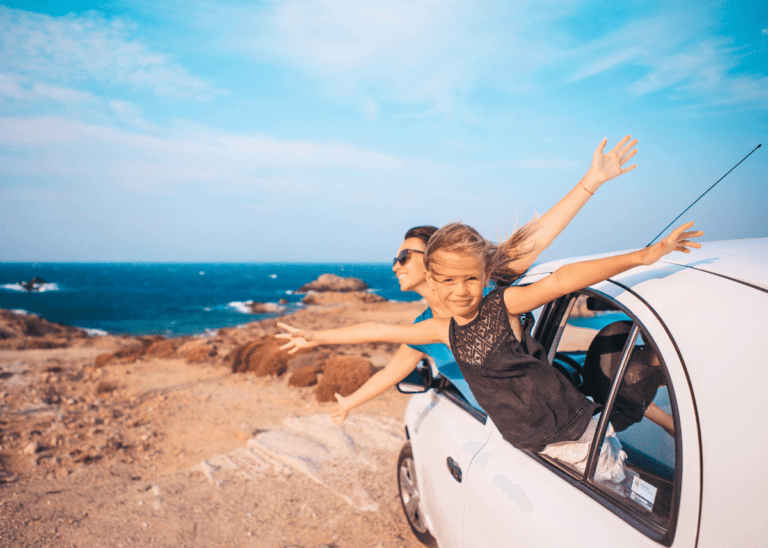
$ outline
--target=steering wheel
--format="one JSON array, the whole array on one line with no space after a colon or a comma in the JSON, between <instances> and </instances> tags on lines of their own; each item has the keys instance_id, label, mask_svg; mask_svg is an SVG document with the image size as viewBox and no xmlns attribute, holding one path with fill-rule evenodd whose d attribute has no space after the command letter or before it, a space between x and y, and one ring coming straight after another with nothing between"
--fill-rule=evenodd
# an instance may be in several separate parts
<instances>
[{"instance_id":1,"label":"steering wheel","mask_svg":"<svg viewBox=\"0 0 768 548\"><path fill-rule=\"evenodd\" d=\"M566 376L576 387L580 387L583 382L582 365L567 354L558 352L555 355L553 362L553 366ZM562 365L562 362L566 364L572 369L570 370Z\"/></svg>"}]
</instances>

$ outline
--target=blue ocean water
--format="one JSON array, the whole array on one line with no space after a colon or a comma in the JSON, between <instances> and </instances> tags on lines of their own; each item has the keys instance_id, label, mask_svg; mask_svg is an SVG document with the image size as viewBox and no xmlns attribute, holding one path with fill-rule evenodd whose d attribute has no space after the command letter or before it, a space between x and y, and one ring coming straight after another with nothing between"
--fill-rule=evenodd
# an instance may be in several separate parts
<instances>
[{"instance_id":1,"label":"blue ocean water","mask_svg":"<svg viewBox=\"0 0 768 548\"><path fill-rule=\"evenodd\" d=\"M0 308L25 311L39 315L49 321L117 334L153 334L174 335L203 333L208 329L232 326L276 315L272 314L253 315L246 312L242 304L248 301L276 303L282 298L288 301L287 310L298 307L303 295L294 293L298 288L325 273L362 278L373 291L390 300L409 301L421 299L417 293L402 293L390 267L386 264L261 264L57 263L0 263ZM18 283L38 277L48 282L40 292L25 293Z\"/></svg>"}]
</instances>

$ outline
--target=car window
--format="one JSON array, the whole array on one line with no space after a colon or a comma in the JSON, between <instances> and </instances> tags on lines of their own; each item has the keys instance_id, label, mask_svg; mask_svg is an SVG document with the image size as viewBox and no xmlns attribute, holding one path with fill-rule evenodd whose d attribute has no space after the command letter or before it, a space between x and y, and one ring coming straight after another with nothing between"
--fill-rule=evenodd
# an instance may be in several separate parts
<instances>
[{"instance_id":1,"label":"car window","mask_svg":"<svg viewBox=\"0 0 768 548\"><path fill-rule=\"evenodd\" d=\"M650 344L646 344L640 334L630 349L626 365L609 416L609 422L621 444L622 450L626 455L625 465L626 478L619 493L623 502L666 529L671 512L675 480L676 446L675 442L673 412L664 368L657 354ZM612 490L608 494L618 492L605 483L595 480L596 485ZM610 365L603 365L601 371L610 369ZM620 355L615 358L617 364L622 359Z\"/></svg>"},{"instance_id":2,"label":"car window","mask_svg":"<svg viewBox=\"0 0 768 548\"><path fill-rule=\"evenodd\" d=\"M555 458L546 457L549 461L592 486L601 494L642 521L651 522L654 530L667 528L672 514L674 488L676 483L676 439L674 429L674 407L665 367L653 343L638 324L616 303L607 298L590 293L582 293L565 297L548 308L542 319L545 324L539 333L543 339L549 338L551 346L548 353L551 364L565 374L580 391L603 406L603 413L608 413L608 424L600 428L594 428L585 435L594 463L588 472L586 460L578 465L566 464ZM613 449L614 458L608 475L591 436L596 437Z\"/></svg>"}]
</instances>

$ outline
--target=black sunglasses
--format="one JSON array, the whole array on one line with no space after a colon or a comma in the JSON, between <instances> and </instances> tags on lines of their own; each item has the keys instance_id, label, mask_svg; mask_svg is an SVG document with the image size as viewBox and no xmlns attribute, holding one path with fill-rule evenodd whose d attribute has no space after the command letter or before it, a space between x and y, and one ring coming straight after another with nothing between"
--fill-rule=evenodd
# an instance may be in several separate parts
<instances>
[{"instance_id":1,"label":"black sunglasses","mask_svg":"<svg viewBox=\"0 0 768 548\"><path fill-rule=\"evenodd\" d=\"M420 250L408 249L404 249L400 251L397 257L393 259L393 266L398 262L402 267L410 258L412 253L425 253L425 251Z\"/></svg>"}]
</instances>

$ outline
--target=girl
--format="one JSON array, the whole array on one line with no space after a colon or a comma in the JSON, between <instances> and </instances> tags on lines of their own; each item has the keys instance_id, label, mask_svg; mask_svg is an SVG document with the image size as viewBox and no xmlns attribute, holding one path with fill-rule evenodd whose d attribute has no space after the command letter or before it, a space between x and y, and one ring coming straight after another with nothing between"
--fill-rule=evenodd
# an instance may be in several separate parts
<instances>
[{"instance_id":1,"label":"girl","mask_svg":"<svg viewBox=\"0 0 768 548\"><path fill-rule=\"evenodd\" d=\"M688 231L694 223L679 226L667 238L647 248L624 254L566 265L545 278L530 285L497 288L484 297L483 290L491 277L505 277L514 272L514 261L519 251L506 242L498 247L482 238L474 229L460 223L452 223L440 229L430 238L424 257L428 281L440 302L451 313L451 318L434 318L412 325L391 325L368 323L336 329L311 332L280 324L288 332L275 337L290 339L282 348L292 353L300 349L325 344L351 344L369 342L389 342L409 344L443 343L449 345L473 394L507 441L518 448L541 452L547 446L578 440L582 437L599 406L584 396L563 376L547 363L543 349L530 335L531 320L527 312L559 297L594 284L637 266L652 264L673 251L689 252L689 248L700 248L701 244L688 240L703 235L701 231ZM526 313L525 328L520 336L515 335L510 319Z\"/></svg>"},{"instance_id":2,"label":"girl","mask_svg":"<svg viewBox=\"0 0 768 548\"><path fill-rule=\"evenodd\" d=\"M527 239L519 246L528 251L511 265L516 272L524 273L538 257L563 230L586 203L604 183L634 169L636 165L627 163L637 152L636 145L638 141L627 135L610 150L606 151L607 138L603 139L594 152L590 168L572 190L542 216L530 223L530 230L516 233L517 238L527 233ZM391 361L359 389L347 397L337 394L338 405L332 416L335 422L342 423L350 410L374 398L399 382L415 369L426 353L430 356L442 375L448 378L474 407L481 408L468 386L449 348L444 343L415 346L402 345ZM414 321L418 322L435 317L449 318L451 314L441 305L427 281L423 257L430 237L439 229L431 226L419 226L409 230L397 252L392 268L399 282L402 291L415 291L423 297L429 308ZM513 328L519 335L522 331L519 320L513 318Z\"/></svg>"}]
</instances>

